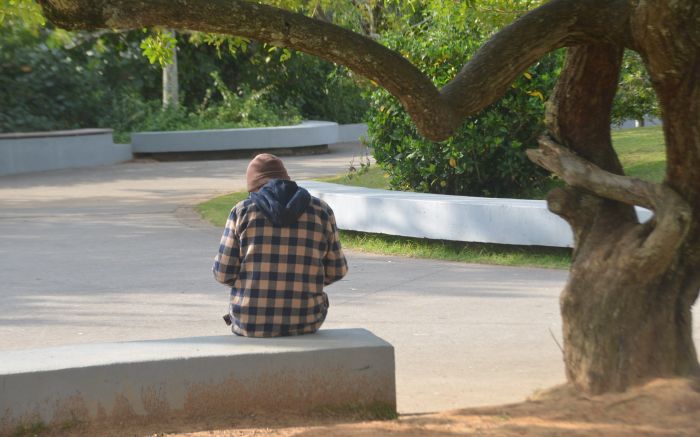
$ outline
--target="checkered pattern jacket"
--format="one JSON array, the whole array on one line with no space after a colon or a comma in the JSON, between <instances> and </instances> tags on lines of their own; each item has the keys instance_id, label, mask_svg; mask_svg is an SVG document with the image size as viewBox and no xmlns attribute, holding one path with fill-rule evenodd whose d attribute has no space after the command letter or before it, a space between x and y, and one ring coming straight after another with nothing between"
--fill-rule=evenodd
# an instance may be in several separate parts
<instances>
[{"instance_id":1,"label":"checkered pattern jacket","mask_svg":"<svg viewBox=\"0 0 700 437\"><path fill-rule=\"evenodd\" d=\"M235 334L254 337L269 337L304 334L317 331L325 319L329 303L323 287L342 278L347 273L347 262L342 252L333 211L324 201L312 196L310 201L295 223L288 225L274 225L250 197L234 206L229 215L214 264L213 271L216 280L231 287L230 314L233 322L232 329Z\"/></svg>"}]
</instances>

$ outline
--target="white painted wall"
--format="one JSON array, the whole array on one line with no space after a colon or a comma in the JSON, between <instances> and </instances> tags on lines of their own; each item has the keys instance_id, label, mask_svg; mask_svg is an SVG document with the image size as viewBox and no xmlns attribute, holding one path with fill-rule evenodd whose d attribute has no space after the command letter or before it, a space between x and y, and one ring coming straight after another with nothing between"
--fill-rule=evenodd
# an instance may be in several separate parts
<instances>
[{"instance_id":1,"label":"white painted wall","mask_svg":"<svg viewBox=\"0 0 700 437\"><path fill-rule=\"evenodd\" d=\"M519 245L532 245L562 247L572 247L573 237L569 226L564 220L548 211L545 200L531 200L469 197L392 191L353 187L312 181L303 181L298 184L309 190L311 194L326 201L333 209L340 229L422 238ZM638 214L642 220L648 219L652 214L647 210L638 207Z\"/></svg>"},{"instance_id":2,"label":"white painted wall","mask_svg":"<svg viewBox=\"0 0 700 437\"><path fill-rule=\"evenodd\" d=\"M132 149L134 153L154 153L177 152L233 150L285 148L333 144L338 142L338 124L333 122L319 121L307 121L298 125L257 128L220 129L206 130L155 132L132 133Z\"/></svg>"},{"instance_id":3,"label":"white painted wall","mask_svg":"<svg viewBox=\"0 0 700 437\"><path fill-rule=\"evenodd\" d=\"M363 137L367 137L367 131L368 129L366 123L361 123L357 124L347 124L338 126L338 135L337 142L354 142L358 141Z\"/></svg>"},{"instance_id":4,"label":"white painted wall","mask_svg":"<svg viewBox=\"0 0 700 437\"><path fill-rule=\"evenodd\" d=\"M0 134L0 175L6 175L60 169L86 167L100 165L107 165L126 161L132 158L131 147L126 144L114 144L112 138L112 129L81 129L77 130L30 133Z\"/></svg>"},{"instance_id":5,"label":"white painted wall","mask_svg":"<svg viewBox=\"0 0 700 437\"><path fill-rule=\"evenodd\" d=\"M268 149L312 146L356 141L367 132L366 124L339 125L333 122L319 121L310 121L294 126L188 131L132 133L132 144L114 144L112 138L112 129L83 129L68 131L0 134L0 175L5 175L61 169L106 165L127 161L133 158L132 152L141 153L178 152L249 149Z\"/></svg>"}]
</instances>

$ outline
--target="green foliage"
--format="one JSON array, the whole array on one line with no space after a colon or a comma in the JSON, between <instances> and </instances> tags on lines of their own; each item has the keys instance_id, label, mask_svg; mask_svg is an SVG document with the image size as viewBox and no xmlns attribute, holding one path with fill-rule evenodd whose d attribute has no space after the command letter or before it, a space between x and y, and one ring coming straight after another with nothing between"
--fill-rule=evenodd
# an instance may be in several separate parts
<instances>
[{"instance_id":1,"label":"green foliage","mask_svg":"<svg viewBox=\"0 0 700 437\"><path fill-rule=\"evenodd\" d=\"M250 41L245 38L228 35L197 32L190 33L188 42L198 47L203 44L214 47L216 51L217 58L222 58L222 47L226 48L229 55L235 58L239 52L245 52L249 45Z\"/></svg>"},{"instance_id":2,"label":"green foliage","mask_svg":"<svg viewBox=\"0 0 700 437\"><path fill-rule=\"evenodd\" d=\"M239 59L246 67L236 72L237 77L223 76L229 81L237 80L239 84L231 83L233 88L244 82L253 89L267 89L266 99L278 106L290 106L298 108L304 118L333 121L340 123L354 123L363 122L369 106L362 94L367 82L345 68L299 52L265 48L265 46L251 45L247 54L239 54Z\"/></svg>"},{"instance_id":3,"label":"green foliage","mask_svg":"<svg viewBox=\"0 0 700 437\"><path fill-rule=\"evenodd\" d=\"M161 81L160 54L151 53L155 66L144 57L143 31L119 32L69 32L49 27L32 29L13 16L6 20L10 25L0 27L0 132L53 130L87 127L110 127L117 130L117 141L128 141L129 132L137 130L196 129L289 124L298 122L301 118L330 120L345 123L362 121L368 104L361 94L361 83L348 70L300 53L249 42L245 39L206 34L177 35L181 109L161 111Z\"/></svg>"},{"instance_id":4,"label":"green foliage","mask_svg":"<svg viewBox=\"0 0 700 437\"><path fill-rule=\"evenodd\" d=\"M208 96L195 110L191 111L184 107L174 107L162 108L160 100L144 101L137 95L127 94L112 102L110 114L100 120L100 125L111 126L115 131L115 142L129 142L129 132L148 131L171 131L270 126L301 123L301 117L295 108L276 106L264 99L264 91L246 91L234 92L227 88L216 71L212 76L214 83L214 89L209 89ZM211 96L215 91L222 96L222 100L212 100Z\"/></svg>"},{"instance_id":5,"label":"green foliage","mask_svg":"<svg viewBox=\"0 0 700 437\"><path fill-rule=\"evenodd\" d=\"M39 26L43 26L45 22L40 6L33 0L0 0L0 26L8 25L17 25L21 22L23 26L36 30Z\"/></svg>"},{"instance_id":6,"label":"green foliage","mask_svg":"<svg viewBox=\"0 0 700 437\"><path fill-rule=\"evenodd\" d=\"M78 127L86 121L95 127L96 117L102 110L101 104L107 88L100 75L96 75L90 68L90 61L84 62L79 57L84 55L74 51L57 48L50 44L42 31L37 34L23 26L2 26L0 30L0 108L0 131L21 131L63 129Z\"/></svg>"},{"instance_id":7,"label":"green foliage","mask_svg":"<svg viewBox=\"0 0 700 437\"><path fill-rule=\"evenodd\" d=\"M157 63L162 67L172 63L173 57L173 48L177 46L177 41L171 32L157 30L141 41L140 46L144 54L148 59L151 64Z\"/></svg>"},{"instance_id":8,"label":"green foliage","mask_svg":"<svg viewBox=\"0 0 700 437\"><path fill-rule=\"evenodd\" d=\"M536 147L536 139L543 129L544 102L552 89L560 66L561 54L555 53L544 58L533 66L513 84L511 88L499 101L473 117L469 117L452 137L440 144L426 140L418 134L411 120L397 100L381 89L372 92L368 126L375 159L390 175L390 184L396 189L437 193L494 197L523 196L535 187L545 184L548 177L546 173L528 161L524 152L525 148ZM453 78L468 59L495 29L473 9L462 4L447 2L435 2L440 6L424 11L419 24L385 34L383 41L387 46L398 51L429 76L439 88Z\"/></svg>"},{"instance_id":9,"label":"green foliage","mask_svg":"<svg viewBox=\"0 0 700 437\"><path fill-rule=\"evenodd\" d=\"M207 97L204 104L197 111L205 119L211 119L223 125L228 124L235 124L241 126L257 126L287 124L294 124L301 122L301 117L297 110L286 102L279 104L271 103L269 99L264 99L269 90L265 89L253 91L244 86L239 88L239 92L234 92L227 87L218 73L214 71L211 75L216 89L222 97L221 103L215 106L206 106Z\"/></svg>"},{"instance_id":10,"label":"green foliage","mask_svg":"<svg viewBox=\"0 0 700 437\"><path fill-rule=\"evenodd\" d=\"M355 186L378 189L389 189L388 176L384 171L376 166L372 166L371 168L365 167L367 170L360 172L354 171L356 172L349 171L348 173L325 178L320 178L319 181L344 185ZM353 160L351 166L355 165Z\"/></svg>"},{"instance_id":11,"label":"green foliage","mask_svg":"<svg viewBox=\"0 0 700 437\"><path fill-rule=\"evenodd\" d=\"M618 88L613 104L612 119L615 124L622 124L626 119L641 120L650 117L659 117L660 112L656 95L651 84L650 79L639 53L627 50L624 55L623 60Z\"/></svg>"},{"instance_id":12,"label":"green foliage","mask_svg":"<svg viewBox=\"0 0 700 437\"><path fill-rule=\"evenodd\" d=\"M363 96L363 89L366 85L366 81L345 68L296 51L224 35L196 33L185 39L180 37L178 41L178 61L180 68L180 84L185 93L185 106L193 106L206 97L206 88L202 86L212 72L219 72L224 83L233 90L265 90L263 99L277 107L296 107L304 119L317 119L347 123L363 122L369 104ZM293 8L293 2L282 2L282 6L303 10L305 6L300 4Z\"/></svg>"}]
</instances>

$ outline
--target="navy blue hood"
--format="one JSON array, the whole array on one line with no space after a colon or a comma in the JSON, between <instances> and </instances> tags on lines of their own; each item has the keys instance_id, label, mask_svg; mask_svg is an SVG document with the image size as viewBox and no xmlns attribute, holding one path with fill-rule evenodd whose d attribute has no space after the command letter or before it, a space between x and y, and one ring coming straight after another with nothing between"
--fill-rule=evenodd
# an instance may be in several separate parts
<instances>
[{"instance_id":1,"label":"navy blue hood","mask_svg":"<svg viewBox=\"0 0 700 437\"><path fill-rule=\"evenodd\" d=\"M289 225L295 223L301 214L305 211L311 200L311 196L308 191L300 187L293 181L278 179L273 179L268 182L256 192L250 194L250 197L258 208L262 210L266 217L272 221L274 225Z\"/></svg>"}]
</instances>

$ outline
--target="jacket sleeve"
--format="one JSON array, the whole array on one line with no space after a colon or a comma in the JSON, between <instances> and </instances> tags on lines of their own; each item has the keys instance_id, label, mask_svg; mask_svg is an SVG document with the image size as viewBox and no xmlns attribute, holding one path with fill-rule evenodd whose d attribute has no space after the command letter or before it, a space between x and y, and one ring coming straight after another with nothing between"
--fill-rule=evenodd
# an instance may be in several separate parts
<instances>
[{"instance_id":1,"label":"jacket sleeve","mask_svg":"<svg viewBox=\"0 0 700 437\"><path fill-rule=\"evenodd\" d=\"M239 272L240 266L240 244L238 236L236 233L236 209L232 208L221 239L218 255L216 255L213 267L213 273L216 280L221 283L232 286Z\"/></svg>"},{"instance_id":2,"label":"jacket sleeve","mask_svg":"<svg viewBox=\"0 0 700 437\"><path fill-rule=\"evenodd\" d=\"M324 284L328 285L339 280L345 276L348 270L347 262L342 250L337 227L333 211L328 206L328 222L326 225L326 236L328 245L328 249L323 261L325 276Z\"/></svg>"}]
</instances>

